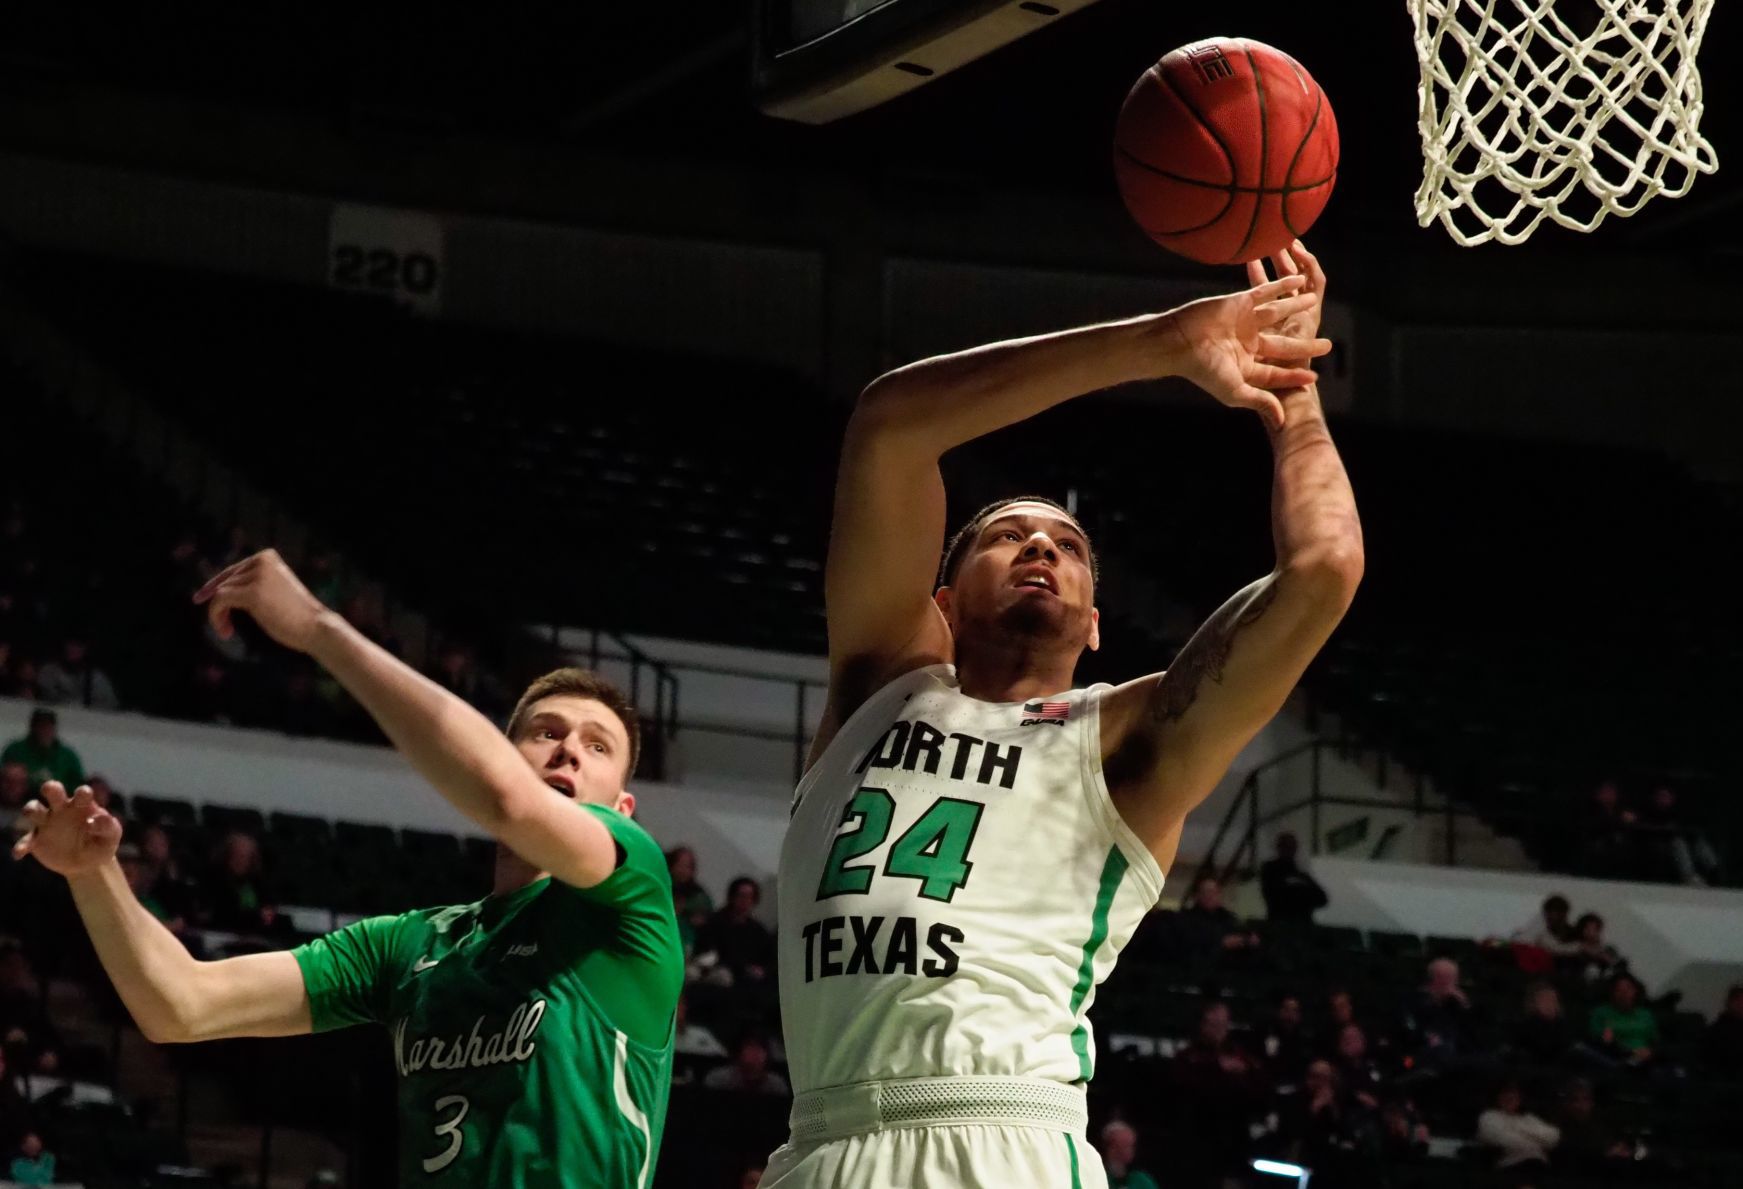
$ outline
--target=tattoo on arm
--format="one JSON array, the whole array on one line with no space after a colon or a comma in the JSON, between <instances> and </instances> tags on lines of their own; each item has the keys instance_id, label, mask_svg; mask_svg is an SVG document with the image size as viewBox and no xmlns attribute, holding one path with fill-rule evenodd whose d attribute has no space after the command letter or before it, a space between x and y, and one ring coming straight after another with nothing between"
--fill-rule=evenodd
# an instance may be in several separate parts
<instances>
[{"instance_id":1,"label":"tattoo on arm","mask_svg":"<svg viewBox=\"0 0 1743 1189\"><path fill-rule=\"evenodd\" d=\"M1163 678L1151 713L1156 722L1165 723L1178 721L1196 701L1201 684L1207 678L1220 684L1225 665L1237 635L1260 618L1276 598L1278 587L1275 580L1265 580L1246 601L1232 608L1226 607L1203 626L1183 650Z\"/></svg>"}]
</instances>

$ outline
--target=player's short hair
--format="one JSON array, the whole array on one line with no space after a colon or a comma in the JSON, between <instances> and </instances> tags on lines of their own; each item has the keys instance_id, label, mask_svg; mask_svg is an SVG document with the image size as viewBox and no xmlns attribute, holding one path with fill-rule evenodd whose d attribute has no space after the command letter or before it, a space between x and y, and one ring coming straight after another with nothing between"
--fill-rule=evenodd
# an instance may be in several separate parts
<instances>
[{"instance_id":1,"label":"player's short hair","mask_svg":"<svg viewBox=\"0 0 1743 1189\"><path fill-rule=\"evenodd\" d=\"M1004 509L1017 504L1034 503L1053 509L1069 522L1084 539L1089 553L1088 561L1093 579L1100 577L1093 543L1077 518L1062 505L1046 497L1026 495L998 500L984 507L976 513L951 537L945 549L936 584L939 588L949 586L954 580L956 573L980 531L988 521Z\"/></svg>"},{"instance_id":2,"label":"player's short hair","mask_svg":"<svg viewBox=\"0 0 1743 1189\"><path fill-rule=\"evenodd\" d=\"M635 775L641 752L641 736L639 715L630 699L612 683L589 670L576 667L565 667L550 672L533 681L521 696L510 716L506 732L510 739L517 739L532 706L542 699L554 696L571 696L597 701L613 712L623 725L630 745L630 760L626 775Z\"/></svg>"}]
</instances>

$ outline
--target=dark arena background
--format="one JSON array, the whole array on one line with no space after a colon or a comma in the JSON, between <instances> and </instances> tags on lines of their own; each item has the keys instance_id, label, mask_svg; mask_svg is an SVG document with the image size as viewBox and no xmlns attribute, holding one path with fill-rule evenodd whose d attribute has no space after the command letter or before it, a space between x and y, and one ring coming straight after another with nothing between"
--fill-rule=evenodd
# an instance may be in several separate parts
<instances>
[{"instance_id":1,"label":"dark arena background","mask_svg":"<svg viewBox=\"0 0 1743 1189\"><path fill-rule=\"evenodd\" d=\"M38 708L126 828L121 858L136 891L199 957L283 949L367 915L477 899L490 891L491 845L425 787L334 682L251 630L221 641L188 598L217 569L270 544L351 623L500 722L529 678L563 662L593 667L631 691L645 718L639 820L696 869L678 899L690 965L669 1118L652 1184L673 1189L749 1187L788 1127L772 936L777 861L789 800L825 695L823 565L840 439L857 393L888 368L952 349L1152 311L1246 286L1245 273L1170 256L1133 225L1113 184L1113 123L1132 80L1171 48L1213 34L1261 39L1305 62L1336 106L1343 147L1336 194L1307 239L1329 275L1320 391L1361 507L1368 569L1354 606L1287 706L1189 820L1164 895L1094 999L1090 1134L1118 1184L1174 1186L1743 1186L1743 634L1735 578L1743 553L1741 21L1720 3L1699 58L1719 172L1586 235L1546 225L1526 245L1461 248L1411 210L1423 165L1407 4L1026 4L1034 30L918 85L854 91L866 109L812 123L806 97L953 6L897 0L913 20L807 49L799 16L778 3L475 10L161 9L8 12L0 77L0 743L27 739ZM393 1055L380 1029L180 1046L147 1044L98 965L63 882L28 859L0 871L0 1180L111 1186L384 1186L396 1183ZM1033 490L1073 508L1097 542L1104 646L1079 668L1080 685L1164 669L1204 615L1271 565L1269 452L1250 419L1172 381L1087 396L947 457L952 523L993 498ZM39 739L5 755L0 821L19 830ZM1299 875L1271 862L1285 833L1299 840ZM1573 938L1543 922L1548 898L1565 898Z\"/></svg>"}]
</instances>

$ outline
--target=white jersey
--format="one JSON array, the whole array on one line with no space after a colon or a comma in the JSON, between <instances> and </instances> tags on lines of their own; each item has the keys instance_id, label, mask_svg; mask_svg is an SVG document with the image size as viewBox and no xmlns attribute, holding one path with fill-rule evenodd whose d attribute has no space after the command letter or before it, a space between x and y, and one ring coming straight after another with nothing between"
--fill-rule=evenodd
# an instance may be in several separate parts
<instances>
[{"instance_id":1,"label":"white jersey","mask_svg":"<svg viewBox=\"0 0 1743 1189\"><path fill-rule=\"evenodd\" d=\"M1093 1073L1094 1051L1085 1012L1133 931L1161 894L1164 873L1111 803L1101 769L1099 711L1104 685L1028 703L983 702L960 693L953 665L937 665L907 673L883 688L852 716L800 784L782 852L779 888L780 995L791 1082L796 1093L873 1080L988 1074L1084 1083Z\"/></svg>"}]
</instances>

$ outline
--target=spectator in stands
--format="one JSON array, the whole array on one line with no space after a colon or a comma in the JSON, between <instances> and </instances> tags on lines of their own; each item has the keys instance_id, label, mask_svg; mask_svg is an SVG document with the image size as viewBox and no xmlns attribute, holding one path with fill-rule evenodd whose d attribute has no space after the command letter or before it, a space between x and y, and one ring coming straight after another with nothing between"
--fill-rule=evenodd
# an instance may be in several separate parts
<instances>
[{"instance_id":1,"label":"spectator in stands","mask_svg":"<svg viewBox=\"0 0 1743 1189\"><path fill-rule=\"evenodd\" d=\"M1257 935L1241 927L1239 919L1223 905L1221 884L1214 877L1207 875L1200 878L1194 885L1190 904L1175 914L1174 927L1183 956L1201 958L1224 952L1254 948L1260 943Z\"/></svg>"},{"instance_id":2,"label":"spectator in stands","mask_svg":"<svg viewBox=\"0 0 1743 1189\"><path fill-rule=\"evenodd\" d=\"M1309 924L1315 911L1326 906L1328 899L1323 889L1311 875L1301 869L1297 864L1298 841L1294 834L1286 832L1278 835L1276 842L1276 856L1261 865L1261 887L1268 920L1299 924Z\"/></svg>"},{"instance_id":3,"label":"spectator in stands","mask_svg":"<svg viewBox=\"0 0 1743 1189\"><path fill-rule=\"evenodd\" d=\"M0 764L0 830L9 829L17 819L23 806L31 799L31 787L28 770L24 763L16 760L10 760Z\"/></svg>"},{"instance_id":4,"label":"spectator in stands","mask_svg":"<svg viewBox=\"0 0 1743 1189\"><path fill-rule=\"evenodd\" d=\"M1703 1052L1707 1066L1714 1073L1724 1077L1743 1077L1743 983L1729 989L1724 1007L1707 1030L1703 1047Z\"/></svg>"},{"instance_id":5,"label":"spectator in stands","mask_svg":"<svg viewBox=\"0 0 1743 1189\"><path fill-rule=\"evenodd\" d=\"M202 886L205 923L216 929L244 933L272 932L278 925L276 906L266 884L259 841L251 835L240 831L232 831L222 841L212 873Z\"/></svg>"},{"instance_id":6,"label":"spectator in stands","mask_svg":"<svg viewBox=\"0 0 1743 1189\"><path fill-rule=\"evenodd\" d=\"M10 1163L10 1181L21 1186L42 1186L53 1185L56 1181L56 1159L53 1153L47 1150L40 1136L34 1132L25 1132Z\"/></svg>"},{"instance_id":7,"label":"spectator in stands","mask_svg":"<svg viewBox=\"0 0 1743 1189\"><path fill-rule=\"evenodd\" d=\"M314 596L326 606L339 606L344 599L345 593L343 581L339 573L337 555L329 548L317 548L310 553L307 561L306 584Z\"/></svg>"},{"instance_id":8,"label":"spectator in stands","mask_svg":"<svg viewBox=\"0 0 1743 1189\"><path fill-rule=\"evenodd\" d=\"M790 1088L785 1078L769 1069L769 1051L767 1042L754 1032L745 1034L734 1050L732 1063L710 1072L704 1080L704 1086L711 1090L722 1090L753 1094L790 1095Z\"/></svg>"},{"instance_id":9,"label":"spectator in stands","mask_svg":"<svg viewBox=\"0 0 1743 1189\"><path fill-rule=\"evenodd\" d=\"M1311 1048L1305 1029L1300 998L1291 992L1281 996L1263 1040L1263 1048L1271 1079L1278 1089L1298 1086L1311 1058Z\"/></svg>"},{"instance_id":10,"label":"spectator in stands","mask_svg":"<svg viewBox=\"0 0 1743 1189\"><path fill-rule=\"evenodd\" d=\"M1303 1089L1286 1104L1279 1117L1279 1131L1289 1153L1299 1163L1313 1170L1315 1178L1333 1185L1346 1185L1358 1178L1361 1123L1332 1062L1323 1059L1312 1062L1306 1070Z\"/></svg>"},{"instance_id":11,"label":"spectator in stands","mask_svg":"<svg viewBox=\"0 0 1743 1189\"><path fill-rule=\"evenodd\" d=\"M1605 921L1598 913L1587 912L1579 919L1576 926L1578 941L1574 951L1566 961L1578 970L1589 983L1609 978L1626 965L1617 951L1606 943L1604 937Z\"/></svg>"},{"instance_id":12,"label":"spectator in stands","mask_svg":"<svg viewBox=\"0 0 1743 1189\"><path fill-rule=\"evenodd\" d=\"M680 995L675 1012L674 1033L674 1052L681 1056L703 1058L725 1058L729 1053L715 1035L706 1027L689 1019L688 995Z\"/></svg>"},{"instance_id":13,"label":"spectator in stands","mask_svg":"<svg viewBox=\"0 0 1743 1189\"><path fill-rule=\"evenodd\" d=\"M1541 949L1557 957L1572 954L1577 947L1578 933L1569 920L1571 909L1568 900L1560 894L1554 894L1544 900L1539 913L1513 933L1511 940L1519 944Z\"/></svg>"},{"instance_id":14,"label":"spectator in stands","mask_svg":"<svg viewBox=\"0 0 1743 1189\"><path fill-rule=\"evenodd\" d=\"M708 973L711 980L737 986L766 983L774 966L775 946L772 932L753 916L760 901L760 887L753 878L742 876L732 881L726 906L714 914L697 936L696 945L698 962Z\"/></svg>"},{"instance_id":15,"label":"spectator in stands","mask_svg":"<svg viewBox=\"0 0 1743 1189\"><path fill-rule=\"evenodd\" d=\"M19 1143L30 1122L30 1109L16 1076L11 1072L4 1047L0 1047L0 1151L12 1151Z\"/></svg>"},{"instance_id":16,"label":"spectator in stands","mask_svg":"<svg viewBox=\"0 0 1743 1189\"><path fill-rule=\"evenodd\" d=\"M1469 1054L1475 1050L1474 1014L1470 1001L1460 986L1460 972L1457 962L1450 958L1438 957L1428 964L1428 981L1416 994L1411 1017L1411 1031L1417 1047L1417 1056L1429 1064L1440 1063Z\"/></svg>"},{"instance_id":17,"label":"spectator in stands","mask_svg":"<svg viewBox=\"0 0 1743 1189\"><path fill-rule=\"evenodd\" d=\"M480 670L470 647L459 641L450 640L444 643L437 656L435 666L429 675L436 683L467 702L493 721L503 721L510 707L502 690L491 678Z\"/></svg>"},{"instance_id":18,"label":"spectator in stands","mask_svg":"<svg viewBox=\"0 0 1743 1189\"><path fill-rule=\"evenodd\" d=\"M1386 1101L1381 1107L1378 1142L1379 1154L1383 1166L1389 1168L1419 1163L1427 1158L1430 1135L1429 1129L1408 1100L1394 1098Z\"/></svg>"},{"instance_id":19,"label":"spectator in stands","mask_svg":"<svg viewBox=\"0 0 1743 1189\"><path fill-rule=\"evenodd\" d=\"M1513 1033L1512 1048L1515 1055L1523 1060L1542 1065L1557 1065L1567 1060L1579 1046L1579 1038L1572 1023L1564 1012L1559 993L1552 982L1539 981L1531 983L1526 992L1524 1013Z\"/></svg>"},{"instance_id":20,"label":"spectator in stands","mask_svg":"<svg viewBox=\"0 0 1743 1189\"><path fill-rule=\"evenodd\" d=\"M58 718L53 710L38 707L31 716L27 735L8 744L0 756L0 764L18 762L25 766L31 788L35 789L50 780L58 781L69 788L75 788L84 782L84 769L77 753L58 738Z\"/></svg>"},{"instance_id":21,"label":"spectator in stands","mask_svg":"<svg viewBox=\"0 0 1743 1189\"><path fill-rule=\"evenodd\" d=\"M291 658L283 676L282 684L277 691L277 702L268 723L290 736L322 736L336 733L337 725L330 703L319 695L317 674L313 665L300 658Z\"/></svg>"},{"instance_id":22,"label":"spectator in stands","mask_svg":"<svg viewBox=\"0 0 1743 1189\"><path fill-rule=\"evenodd\" d=\"M1612 779L1599 784L1586 804L1581 819L1576 825L1584 850L1582 865L1586 874L1602 878L1627 878L1634 874L1635 862L1633 827L1636 823L1636 815L1622 805L1619 787Z\"/></svg>"},{"instance_id":23,"label":"spectator in stands","mask_svg":"<svg viewBox=\"0 0 1743 1189\"><path fill-rule=\"evenodd\" d=\"M119 708L120 702L109 676L91 661L86 640L82 635L70 635L63 641L60 658L43 666L38 677L41 701L57 705L73 704L100 710L114 710Z\"/></svg>"},{"instance_id":24,"label":"spectator in stands","mask_svg":"<svg viewBox=\"0 0 1743 1189\"><path fill-rule=\"evenodd\" d=\"M171 708L175 717L197 722L231 725L238 721L238 707L240 699L237 695L229 666L219 655L206 650L194 663L187 679L173 699ZM232 639L241 639L241 633L237 633Z\"/></svg>"},{"instance_id":25,"label":"spectator in stands","mask_svg":"<svg viewBox=\"0 0 1743 1189\"><path fill-rule=\"evenodd\" d=\"M1497 1152L1497 1166L1503 1174L1502 1184L1519 1187L1540 1185L1549 1170L1550 1154L1560 1140L1560 1130L1541 1118L1524 1110L1522 1089L1517 1082L1509 1080L1500 1087L1491 1106L1478 1117L1476 1143Z\"/></svg>"},{"instance_id":26,"label":"spectator in stands","mask_svg":"<svg viewBox=\"0 0 1743 1189\"><path fill-rule=\"evenodd\" d=\"M1694 886L1706 886L1720 879L1719 859L1707 839L1688 825L1682 817L1674 790L1666 784L1654 788L1650 802L1640 815L1641 825L1649 832L1644 836L1648 852L1652 857L1653 875Z\"/></svg>"},{"instance_id":27,"label":"spectator in stands","mask_svg":"<svg viewBox=\"0 0 1743 1189\"><path fill-rule=\"evenodd\" d=\"M1240 1162L1248 1141L1248 1121L1263 1101L1266 1088L1255 1061L1229 1040L1231 1015L1227 1004L1212 1001L1203 1008L1196 1036L1174 1057L1171 1072L1179 1112L1174 1122L1179 1129L1170 1150L1177 1164L1171 1171L1171 1184L1183 1186L1215 1185Z\"/></svg>"},{"instance_id":28,"label":"spectator in stands","mask_svg":"<svg viewBox=\"0 0 1743 1189\"><path fill-rule=\"evenodd\" d=\"M1624 972L1615 976L1611 982L1608 1002L1592 1010L1589 1019L1590 1034L1603 1051L1631 1065L1640 1066L1652 1061L1659 1043L1658 1020L1647 1006L1641 1003L1642 987L1632 975Z\"/></svg>"},{"instance_id":29,"label":"spectator in stands","mask_svg":"<svg viewBox=\"0 0 1743 1189\"><path fill-rule=\"evenodd\" d=\"M1352 1023L1345 1026L1338 1035L1336 1057L1332 1063L1345 1094L1360 1106L1370 1111L1377 1110L1386 1087L1386 1079L1370 1053L1367 1033L1360 1024Z\"/></svg>"},{"instance_id":30,"label":"spectator in stands","mask_svg":"<svg viewBox=\"0 0 1743 1189\"><path fill-rule=\"evenodd\" d=\"M745 1166L736 1183L736 1189L759 1189L766 1169L766 1162L760 1159L755 1159Z\"/></svg>"},{"instance_id":31,"label":"spectator in stands","mask_svg":"<svg viewBox=\"0 0 1743 1189\"><path fill-rule=\"evenodd\" d=\"M1328 992L1326 1007L1326 1021L1319 1034L1323 1041L1329 1041L1328 1048L1334 1047L1336 1038L1344 1027L1357 1021L1356 1013L1351 993L1345 988L1334 988Z\"/></svg>"},{"instance_id":32,"label":"spectator in stands","mask_svg":"<svg viewBox=\"0 0 1743 1189\"><path fill-rule=\"evenodd\" d=\"M26 663L23 658L16 655L9 634L0 635L0 697L34 700L39 697L40 692L34 667L29 668L28 681L21 669ZM5 606L10 596L0 591L0 617L4 615ZM0 618L0 629L4 627L3 618Z\"/></svg>"},{"instance_id":33,"label":"spectator in stands","mask_svg":"<svg viewBox=\"0 0 1743 1189\"><path fill-rule=\"evenodd\" d=\"M197 891L193 881L183 870L168 830L159 823L151 823L141 831L139 847L142 862L149 870L150 898L168 915L160 917L173 932L180 933L186 930L190 918L197 910Z\"/></svg>"},{"instance_id":34,"label":"spectator in stands","mask_svg":"<svg viewBox=\"0 0 1743 1189\"><path fill-rule=\"evenodd\" d=\"M403 645L389 625L384 599L380 588L369 586L352 593L342 606L342 616L361 634L396 657L403 655Z\"/></svg>"},{"instance_id":35,"label":"spectator in stands","mask_svg":"<svg viewBox=\"0 0 1743 1189\"><path fill-rule=\"evenodd\" d=\"M1635 1154L1634 1144L1620 1137L1598 1111L1591 1082L1576 1077L1563 1086L1557 1119L1560 1141L1555 1150L1556 1169L1575 1175L1603 1178L1606 1174L1628 1166L1617 1162L1632 1162Z\"/></svg>"},{"instance_id":36,"label":"spectator in stands","mask_svg":"<svg viewBox=\"0 0 1743 1189\"><path fill-rule=\"evenodd\" d=\"M1136 1158L1138 1135L1135 1129L1123 1120L1115 1119L1105 1125L1100 1134L1100 1149L1109 1189L1159 1189L1156 1180L1147 1173L1133 1167Z\"/></svg>"},{"instance_id":37,"label":"spectator in stands","mask_svg":"<svg viewBox=\"0 0 1743 1189\"><path fill-rule=\"evenodd\" d=\"M697 935L706 925L714 909L712 899L707 892L697 881L697 864L694 852L689 846L678 846L665 853L672 882L678 926L687 954L694 953Z\"/></svg>"}]
</instances>

